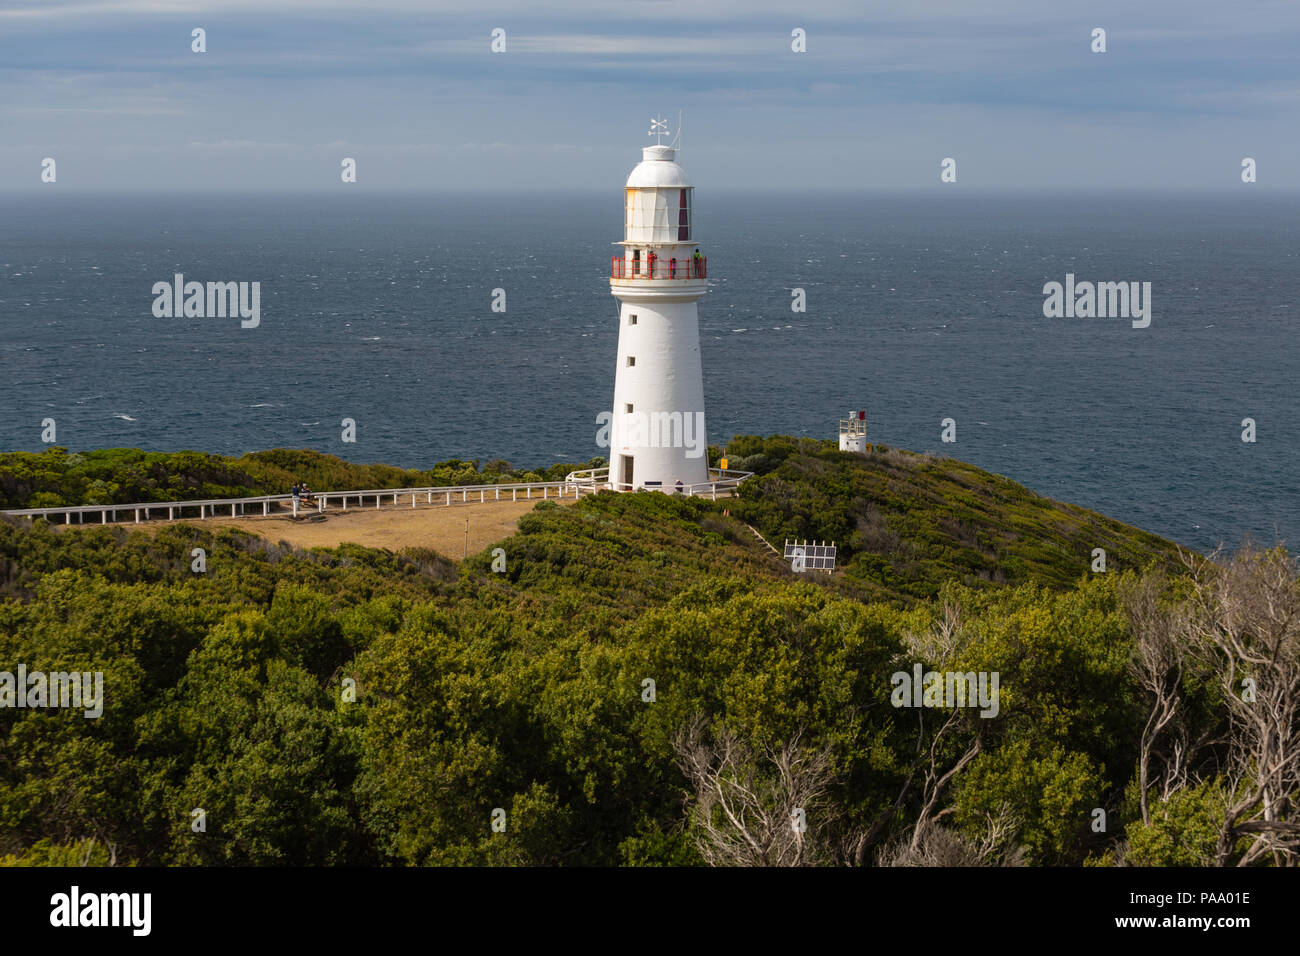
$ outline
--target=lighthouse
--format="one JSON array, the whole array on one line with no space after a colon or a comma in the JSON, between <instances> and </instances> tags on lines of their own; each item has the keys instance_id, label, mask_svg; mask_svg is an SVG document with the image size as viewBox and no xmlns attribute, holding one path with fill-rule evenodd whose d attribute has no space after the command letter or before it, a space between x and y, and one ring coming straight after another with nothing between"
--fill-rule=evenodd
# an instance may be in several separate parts
<instances>
[{"instance_id":1,"label":"lighthouse","mask_svg":"<svg viewBox=\"0 0 1300 956\"><path fill-rule=\"evenodd\" d=\"M628 176L625 193L625 225L620 254L612 257L611 292L619 301L619 330L612 416L610 420L610 487L622 491L645 489L671 492L709 481L697 302L707 291L707 268L695 235L693 189L678 159L678 146L657 143L667 130L663 120L653 120L650 135L656 135L657 144L643 149L643 157Z\"/></svg>"}]
</instances>

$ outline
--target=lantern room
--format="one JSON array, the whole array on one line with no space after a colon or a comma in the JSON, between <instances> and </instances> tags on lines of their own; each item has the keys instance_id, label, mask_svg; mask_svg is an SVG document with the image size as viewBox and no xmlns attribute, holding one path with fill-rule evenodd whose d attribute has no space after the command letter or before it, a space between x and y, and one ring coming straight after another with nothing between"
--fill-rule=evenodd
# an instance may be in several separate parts
<instances>
[{"instance_id":1,"label":"lantern room","mask_svg":"<svg viewBox=\"0 0 1300 956\"><path fill-rule=\"evenodd\" d=\"M660 145L643 148L643 161L632 170L626 185L624 243L658 244L695 241L692 234L693 191L682 168L676 161L677 148Z\"/></svg>"}]
</instances>

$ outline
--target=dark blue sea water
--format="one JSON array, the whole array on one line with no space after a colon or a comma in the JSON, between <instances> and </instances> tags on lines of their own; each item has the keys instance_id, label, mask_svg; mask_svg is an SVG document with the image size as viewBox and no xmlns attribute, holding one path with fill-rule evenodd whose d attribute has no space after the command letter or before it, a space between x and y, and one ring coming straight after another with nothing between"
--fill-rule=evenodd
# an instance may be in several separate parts
<instances>
[{"instance_id":1,"label":"dark blue sea water","mask_svg":"<svg viewBox=\"0 0 1300 956\"><path fill-rule=\"evenodd\" d=\"M709 436L714 444L738 432L831 436L849 409L867 408L871 439L915 450L934 450L1009 476L1042 494L1079 503L1199 548L1282 537L1298 544L1297 318L1299 198L1260 197L1244 190L1224 196L972 196L954 191L907 197L698 193L696 217L712 285L700 308ZM59 443L77 449L112 446L242 452L273 447L312 447L353 460L421 467L449 457L504 458L521 466L597 457L595 416L612 401L618 306L607 290L608 262L622 228L622 194L490 195L107 196L46 194L0 198L0 450L39 450L42 418L56 419ZM1146 280L1153 284L1153 323L1137 331L1125 319L1044 319L1042 285L1071 272L1088 281ZM178 272L195 281L261 281L261 326L242 330L237 319L156 319L150 287ZM957 443L940 444L940 420L957 420ZM357 444L339 441L344 416L357 420ZM1240 441L1245 416L1259 423L1256 444ZM792 287L807 291L807 312L791 312ZM491 312L492 289L505 288L507 312Z\"/></svg>"}]
</instances>

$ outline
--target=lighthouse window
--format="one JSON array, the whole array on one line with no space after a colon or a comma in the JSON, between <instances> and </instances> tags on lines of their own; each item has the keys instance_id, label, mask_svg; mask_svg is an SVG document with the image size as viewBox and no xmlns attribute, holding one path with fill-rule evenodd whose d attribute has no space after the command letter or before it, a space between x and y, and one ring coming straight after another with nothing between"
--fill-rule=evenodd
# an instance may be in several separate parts
<instances>
[{"instance_id":1,"label":"lighthouse window","mask_svg":"<svg viewBox=\"0 0 1300 956\"><path fill-rule=\"evenodd\" d=\"M631 356L627 357L626 365L629 367L635 366L636 362L635 357Z\"/></svg>"},{"instance_id":2,"label":"lighthouse window","mask_svg":"<svg viewBox=\"0 0 1300 956\"><path fill-rule=\"evenodd\" d=\"M625 413L629 414L633 414L634 407L632 403L625 403Z\"/></svg>"},{"instance_id":3,"label":"lighthouse window","mask_svg":"<svg viewBox=\"0 0 1300 956\"><path fill-rule=\"evenodd\" d=\"M678 224L678 241L690 241L690 189L680 189Z\"/></svg>"},{"instance_id":4,"label":"lighthouse window","mask_svg":"<svg viewBox=\"0 0 1300 956\"><path fill-rule=\"evenodd\" d=\"M628 319L628 325L637 325L637 315L633 314L629 314Z\"/></svg>"}]
</instances>

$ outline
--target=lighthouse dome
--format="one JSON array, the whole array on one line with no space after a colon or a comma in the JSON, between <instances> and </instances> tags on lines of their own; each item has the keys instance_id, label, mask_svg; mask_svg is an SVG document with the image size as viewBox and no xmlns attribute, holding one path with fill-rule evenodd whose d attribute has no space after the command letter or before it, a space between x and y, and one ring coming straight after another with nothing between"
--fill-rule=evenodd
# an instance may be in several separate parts
<instances>
[{"instance_id":1,"label":"lighthouse dome","mask_svg":"<svg viewBox=\"0 0 1300 956\"><path fill-rule=\"evenodd\" d=\"M643 161L632 170L626 184L628 188L678 188L690 186L684 170L676 161L677 149L669 146L658 145L643 148Z\"/></svg>"}]
</instances>

